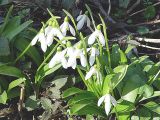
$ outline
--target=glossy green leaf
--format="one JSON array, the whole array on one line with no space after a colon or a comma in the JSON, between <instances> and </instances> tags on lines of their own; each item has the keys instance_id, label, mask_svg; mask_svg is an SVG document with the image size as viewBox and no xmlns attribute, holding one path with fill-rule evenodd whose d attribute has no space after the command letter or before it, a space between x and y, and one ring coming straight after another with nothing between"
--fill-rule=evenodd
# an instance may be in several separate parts
<instances>
[{"instance_id":1,"label":"glossy green leaf","mask_svg":"<svg viewBox=\"0 0 160 120\"><path fill-rule=\"evenodd\" d=\"M0 37L0 56L6 56L10 54L10 52L9 43L7 39L5 38Z\"/></svg>"},{"instance_id":2,"label":"glossy green leaf","mask_svg":"<svg viewBox=\"0 0 160 120\"><path fill-rule=\"evenodd\" d=\"M19 77L17 78L22 77L24 76L21 71L21 70L18 69L18 68L10 66L9 66L4 65L0 66L0 74L2 75L6 75L8 76Z\"/></svg>"},{"instance_id":3,"label":"glossy green leaf","mask_svg":"<svg viewBox=\"0 0 160 120\"><path fill-rule=\"evenodd\" d=\"M120 63L123 64L127 63L127 58L125 54L122 50L119 49L120 57Z\"/></svg>"},{"instance_id":4,"label":"glossy green leaf","mask_svg":"<svg viewBox=\"0 0 160 120\"><path fill-rule=\"evenodd\" d=\"M83 90L73 87L71 88L70 88L64 91L63 95L63 99L64 98L74 95L83 91Z\"/></svg>"},{"instance_id":5,"label":"glossy green leaf","mask_svg":"<svg viewBox=\"0 0 160 120\"><path fill-rule=\"evenodd\" d=\"M40 64L42 60L42 58L37 50L33 45L32 47L31 47L27 50L26 54L32 58L37 65L41 65ZM22 38L24 39L20 38L17 38L15 41L15 47L19 50L23 52L28 45L31 44L26 40L28 39Z\"/></svg>"},{"instance_id":6,"label":"glossy green leaf","mask_svg":"<svg viewBox=\"0 0 160 120\"><path fill-rule=\"evenodd\" d=\"M18 79L13 81L9 84L8 91L9 91L15 87L17 87L18 86L26 80L25 78L20 78Z\"/></svg>"},{"instance_id":7,"label":"glossy green leaf","mask_svg":"<svg viewBox=\"0 0 160 120\"><path fill-rule=\"evenodd\" d=\"M7 99L7 94L5 90L0 96L0 103L5 104L6 104L8 97Z\"/></svg>"}]
</instances>

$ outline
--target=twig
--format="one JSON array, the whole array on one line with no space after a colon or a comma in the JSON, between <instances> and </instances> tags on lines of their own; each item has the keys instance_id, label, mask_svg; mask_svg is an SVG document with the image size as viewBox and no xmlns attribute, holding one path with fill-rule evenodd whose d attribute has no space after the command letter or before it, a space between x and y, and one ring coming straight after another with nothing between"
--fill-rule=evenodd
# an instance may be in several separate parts
<instances>
[{"instance_id":1,"label":"twig","mask_svg":"<svg viewBox=\"0 0 160 120\"><path fill-rule=\"evenodd\" d=\"M128 15L132 10L133 12L133 8L134 9L140 4L141 0L137 0L130 8L127 12Z\"/></svg>"},{"instance_id":2,"label":"twig","mask_svg":"<svg viewBox=\"0 0 160 120\"><path fill-rule=\"evenodd\" d=\"M108 10L108 17L110 15L111 9L111 2L112 1L108 0L109 5Z\"/></svg>"},{"instance_id":3,"label":"twig","mask_svg":"<svg viewBox=\"0 0 160 120\"><path fill-rule=\"evenodd\" d=\"M153 43L160 43L160 39L156 39L144 38L137 37L135 38L137 41L141 41Z\"/></svg>"},{"instance_id":4,"label":"twig","mask_svg":"<svg viewBox=\"0 0 160 120\"><path fill-rule=\"evenodd\" d=\"M133 16L139 13L144 12L147 8L140 10L136 12L129 15L129 17ZM156 6L160 4L160 2L158 2L154 4L151 6Z\"/></svg>"},{"instance_id":5,"label":"twig","mask_svg":"<svg viewBox=\"0 0 160 120\"><path fill-rule=\"evenodd\" d=\"M101 4L99 0L93 0L94 4L97 5L100 10L100 12L104 15L105 19L105 21L109 21L114 24L117 22L113 20L106 12Z\"/></svg>"}]
</instances>

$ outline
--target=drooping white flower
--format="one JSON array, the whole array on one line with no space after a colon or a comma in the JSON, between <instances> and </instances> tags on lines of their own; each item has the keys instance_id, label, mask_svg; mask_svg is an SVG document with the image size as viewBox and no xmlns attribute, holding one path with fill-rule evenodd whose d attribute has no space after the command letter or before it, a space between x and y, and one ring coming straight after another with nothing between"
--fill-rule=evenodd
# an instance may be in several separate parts
<instances>
[{"instance_id":1,"label":"drooping white flower","mask_svg":"<svg viewBox=\"0 0 160 120\"><path fill-rule=\"evenodd\" d=\"M102 80L102 76L99 70L98 70L96 65L95 65L91 67L89 71L89 73L88 71L85 77L85 81L86 80L90 79L93 75L97 75L96 76L98 80Z\"/></svg>"},{"instance_id":2,"label":"drooping white flower","mask_svg":"<svg viewBox=\"0 0 160 120\"><path fill-rule=\"evenodd\" d=\"M57 64L61 63L64 69L65 68L66 70L67 66L67 61L65 57L66 51L66 49L62 51L61 52L61 47L58 47L57 50L56 54L55 54L49 63L49 68L51 68L55 66Z\"/></svg>"},{"instance_id":3,"label":"drooping white flower","mask_svg":"<svg viewBox=\"0 0 160 120\"><path fill-rule=\"evenodd\" d=\"M46 40L45 35L43 31L43 29L41 29L39 33L35 36L31 42L31 44L32 46L36 44L38 40L41 44L41 48L43 52L46 52L47 48Z\"/></svg>"},{"instance_id":4,"label":"drooping white flower","mask_svg":"<svg viewBox=\"0 0 160 120\"><path fill-rule=\"evenodd\" d=\"M71 54L68 60L68 67L72 67L74 70L76 68L77 62L78 57L80 60L81 65L84 67L86 67L87 63L87 61L83 51L83 50L81 42L77 48L76 47L72 55Z\"/></svg>"},{"instance_id":5,"label":"drooping white flower","mask_svg":"<svg viewBox=\"0 0 160 120\"><path fill-rule=\"evenodd\" d=\"M117 102L114 97L113 97L109 94L107 94L103 96L98 100L98 105L99 107L102 103L103 101L105 104L105 111L108 116L109 113L111 108L111 104L113 104L113 106L116 106Z\"/></svg>"},{"instance_id":6,"label":"drooping white flower","mask_svg":"<svg viewBox=\"0 0 160 120\"><path fill-rule=\"evenodd\" d=\"M85 14L81 15L80 14L77 18L78 23L77 24L77 29L79 30L83 28L81 27L83 27L85 23L87 23L87 27L90 27L90 20L88 16L88 11L86 11Z\"/></svg>"},{"instance_id":7,"label":"drooping white flower","mask_svg":"<svg viewBox=\"0 0 160 120\"><path fill-rule=\"evenodd\" d=\"M55 22L52 23L52 28L49 27L48 30L45 30L49 32L46 32L46 38L47 40L46 41L48 46L50 46L53 42L53 38L56 37L58 37L61 41L64 37L60 30L57 26ZM65 44L65 41L63 41L61 42Z\"/></svg>"},{"instance_id":8,"label":"drooping white flower","mask_svg":"<svg viewBox=\"0 0 160 120\"><path fill-rule=\"evenodd\" d=\"M89 62L91 67L93 64L94 64L96 56L100 55L99 54L99 50L94 46L86 50L89 51L90 51Z\"/></svg>"},{"instance_id":9,"label":"drooping white flower","mask_svg":"<svg viewBox=\"0 0 160 120\"><path fill-rule=\"evenodd\" d=\"M75 31L73 27L69 24L69 20L68 17L65 17L64 21L62 25L60 27L61 30L63 35L66 36L67 31L70 31L73 36L75 36Z\"/></svg>"},{"instance_id":10,"label":"drooping white flower","mask_svg":"<svg viewBox=\"0 0 160 120\"><path fill-rule=\"evenodd\" d=\"M70 41L67 41L67 45L66 43L67 47L66 50L67 50L66 54L68 58L69 57L70 58L73 54L75 50Z\"/></svg>"},{"instance_id":11,"label":"drooping white flower","mask_svg":"<svg viewBox=\"0 0 160 120\"><path fill-rule=\"evenodd\" d=\"M99 42L103 45L101 46L105 46L105 40L104 36L101 31L101 27L99 24L96 29L90 36L88 39L88 44L91 45L94 43L97 38L98 38Z\"/></svg>"}]
</instances>

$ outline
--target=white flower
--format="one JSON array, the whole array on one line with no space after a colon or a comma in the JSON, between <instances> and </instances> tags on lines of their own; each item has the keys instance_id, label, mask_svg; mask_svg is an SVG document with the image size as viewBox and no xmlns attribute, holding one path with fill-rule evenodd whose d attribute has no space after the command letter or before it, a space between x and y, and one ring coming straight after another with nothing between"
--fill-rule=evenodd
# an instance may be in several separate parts
<instances>
[{"instance_id":1,"label":"white flower","mask_svg":"<svg viewBox=\"0 0 160 120\"><path fill-rule=\"evenodd\" d=\"M89 73L88 71L85 77L85 80L87 80L93 76L93 75L97 75L96 76L98 80L102 80L102 76L100 72L100 70L99 72L96 66L96 65L95 65L91 67L89 71Z\"/></svg>"},{"instance_id":2,"label":"white flower","mask_svg":"<svg viewBox=\"0 0 160 120\"><path fill-rule=\"evenodd\" d=\"M98 38L99 42L103 45L101 46L105 46L105 39L100 29L102 28L100 27L102 26L98 25L96 30L92 33L88 39L88 44L91 45L94 43L97 38Z\"/></svg>"},{"instance_id":3,"label":"white flower","mask_svg":"<svg viewBox=\"0 0 160 120\"><path fill-rule=\"evenodd\" d=\"M53 67L57 64L61 63L64 69L65 68L66 70L67 66L67 61L65 57L66 51L66 49L62 51L61 52L61 48L58 47L57 50L56 54L55 54L49 63L49 68L52 68Z\"/></svg>"},{"instance_id":4,"label":"white flower","mask_svg":"<svg viewBox=\"0 0 160 120\"><path fill-rule=\"evenodd\" d=\"M46 41L48 46L50 46L53 42L53 38L56 37L58 37L61 41L64 37L63 34L61 32L58 27L57 27L55 22L52 23L52 27L51 29L48 25L48 28L45 29L47 29L46 32L46 38L47 40ZM65 41L63 41L61 42L65 44Z\"/></svg>"},{"instance_id":5,"label":"white flower","mask_svg":"<svg viewBox=\"0 0 160 120\"><path fill-rule=\"evenodd\" d=\"M88 11L86 11L85 14L81 15L80 14L77 18L78 23L77 24L77 28L78 30L82 29L82 28L85 23L87 23L87 27L90 27L90 20L88 16L87 17Z\"/></svg>"},{"instance_id":6,"label":"white flower","mask_svg":"<svg viewBox=\"0 0 160 120\"><path fill-rule=\"evenodd\" d=\"M87 51L90 51L90 55L89 60L90 66L92 66L94 64L96 56L100 55L99 54L99 50L95 47L94 46L92 47L87 49Z\"/></svg>"},{"instance_id":7,"label":"white flower","mask_svg":"<svg viewBox=\"0 0 160 120\"><path fill-rule=\"evenodd\" d=\"M114 97L113 97L109 94L107 94L103 96L98 100L98 105L99 107L102 103L103 101L105 104L105 111L108 116L109 113L111 108L111 104L112 102L113 106L116 106L117 102Z\"/></svg>"},{"instance_id":8,"label":"white flower","mask_svg":"<svg viewBox=\"0 0 160 120\"><path fill-rule=\"evenodd\" d=\"M70 25L68 21L69 21L68 18L69 17L66 17L63 23L60 27L61 30L63 35L66 36L67 31L69 30L73 36L75 36L75 32L74 28Z\"/></svg>"},{"instance_id":9,"label":"white flower","mask_svg":"<svg viewBox=\"0 0 160 120\"><path fill-rule=\"evenodd\" d=\"M87 63L87 61L82 48L80 47L79 47L75 49L71 55L70 53L70 56L68 60L68 67L72 67L74 70L76 68L77 62L77 58L79 58L82 66L85 67L86 67ZM71 52L73 49L72 47L72 49Z\"/></svg>"},{"instance_id":10,"label":"white flower","mask_svg":"<svg viewBox=\"0 0 160 120\"><path fill-rule=\"evenodd\" d=\"M41 29L39 33L35 36L31 42L31 44L32 46L36 44L38 40L41 44L41 48L43 52L46 52L47 48L46 40L45 35L42 29Z\"/></svg>"}]
</instances>

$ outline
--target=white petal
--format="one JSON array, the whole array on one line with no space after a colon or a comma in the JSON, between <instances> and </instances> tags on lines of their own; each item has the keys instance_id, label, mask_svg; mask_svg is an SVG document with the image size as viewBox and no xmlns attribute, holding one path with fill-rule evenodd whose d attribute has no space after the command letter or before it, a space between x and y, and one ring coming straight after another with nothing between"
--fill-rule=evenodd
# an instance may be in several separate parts
<instances>
[{"instance_id":1,"label":"white petal","mask_svg":"<svg viewBox=\"0 0 160 120\"><path fill-rule=\"evenodd\" d=\"M109 113L111 108L111 104L110 101L106 101L108 102L105 102L105 111L108 116Z\"/></svg>"},{"instance_id":2,"label":"white petal","mask_svg":"<svg viewBox=\"0 0 160 120\"><path fill-rule=\"evenodd\" d=\"M35 45L39 38L39 34L41 33L38 33L33 39L31 42L31 45Z\"/></svg>"},{"instance_id":3,"label":"white petal","mask_svg":"<svg viewBox=\"0 0 160 120\"><path fill-rule=\"evenodd\" d=\"M85 67L86 67L87 63L86 59L83 53L81 53L80 56L80 61L82 66Z\"/></svg>"},{"instance_id":4,"label":"white petal","mask_svg":"<svg viewBox=\"0 0 160 120\"><path fill-rule=\"evenodd\" d=\"M93 32L88 39L88 44L91 45L95 42L96 36L96 32Z\"/></svg>"},{"instance_id":5,"label":"white petal","mask_svg":"<svg viewBox=\"0 0 160 120\"><path fill-rule=\"evenodd\" d=\"M49 47L53 42L54 34L55 31L52 27L52 30L47 34L46 43Z\"/></svg>"},{"instance_id":6,"label":"white petal","mask_svg":"<svg viewBox=\"0 0 160 120\"><path fill-rule=\"evenodd\" d=\"M88 26L89 28L91 23L89 18L88 17L87 15L87 28Z\"/></svg>"},{"instance_id":7,"label":"white petal","mask_svg":"<svg viewBox=\"0 0 160 120\"><path fill-rule=\"evenodd\" d=\"M63 34L61 33L59 29L55 29L57 30L54 32L56 32L56 36L61 40L64 38Z\"/></svg>"},{"instance_id":8,"label":"white petal","mask_svg":"<svg viewBox=\"0 0 160 120\"><path fill-rule=\"evenodd\" d=\"M104 45L105 47L105 39L102 33L100 32L98 36L99 38L99 40L103 47Z\"/></svg>"},{"instance_id":9,"label":"white petal","mask_svg":"<svg viewBox=\"0 0 160 120\"><path fill-rule=\"evenodd\" d=\"M85 79L85 80L89 80L87 79L91 78L92 75L95 74L95 69L93 65L90 69L90 71L86 74Z\"/></svg>"},{"instance_id":10,"label":"white petal","mask_svg":"<svg viewBox=\"0 0 160 120\"><path fill-rule=\"evenodd\" d=\"M41 49L44 51L42 52L46 52L47 48L46 39L44 33L39 35L39 40L41 44Z\"/></svg>"},{"instance_id":11,"label":"white petal","mask_svg":"<svg viewBox=\"0 0 160 120\"><path fill-rule=\"evenodd\" d=\"M45 28L45 37L48 33L49 35L49 32L53 29L51 28L53 27L49 26Z\"/></svg>"},{"instance_id":12,"label":"white petal","mask_svg":"<svg viewBox=\"0 0 160 120\"><path fill-rule=\"evenodd\" d=\"M99 55L99 51L96 47L95 49L95 54L98 55Z\"/></svg>"},{"instance_id":13,"label":"white petal","mask_svg":"<svg viewBox=\"0 0 160 120\"><path fill-rule=\"evenodd\" d=\"M62 56L61 61L62 65L66 70L67 66L67 61L64 56L63 58Z\"/></svg>"},{"instance_id":14,"label":"white petal","mask_svg":"<svg viewBox=\"0 0 160 120\"><path fill-rule=\"evenodd\" d=\"M68 22L64 22L60 27L61 30L63 35L66 36L67 31L68 27Z\"/></svg>"},{"instance_id":15,"label":"white petal","mask_svg":"<svg viewBox=\"0 0 160 120\"><path fill-rule=\"evenodd\" d=\"M70 56L68 60L67 66L70 67L72 67L74 63L75 66L75 64L76 58L74 54L70 55Z\"/></svg>"},{"instance_id":16,"label":"white petal","mask_svg":"<svg viewBox=\"0 0 160 120\"><path fill-rule=\"evenodd\" d=\"M89 52L91 49L92 48L87 48L87 52Z\"/></svg>"},{"instance_id":17,"label":"white petal","mask_svg":"<svg viewBox=\"0 0 160 120\"><path fill-rule=\"evenodd\" d=\"M105 98L105 96L102 96L98 101L97 105L100 106L104 100Z\"/></svg>"},{"instance_id":18,"label":"white petal","mask_svg":"<svg viewBox=\"0 0 160 120\"><path fill-rule=\"evenodd\" d=\"M112 106L116 106L117 104L117 100L116 102L115 98L110 95L110 99L112 104L114 105Z\"/></svg>"},{"instance_id":19,"label":"white petal","mask_svg":"<svg viewBox=\"0 0 160 120\"><path fill-rule=\"evenodd\" d=\"M91 66L93 65L95 61L96 49L93 47L92 46L91 52L90 59L89 57L89 62Z\"/></svg>"},{"instance_id":20,"label":"white petal","mask_svg":"<svg viewBox=\"0 0 160 120\"><path fill-rule=\"evenodd\" d=\"M77 29L79 30L82 29L83 25L84 26L85 21L85 17L83 15L82 19L80 19L77 25Z\"/></svg>"},{"instance_id":21,"label":"white petal","mask_svg":"<svg viewBox=\"0 0 160 120\"><path fill-rule=\"evenodd\" d=\"M74 51L74 48L72 47L68 47L67 50L67 56L69 56L73 55Z\"/></svg>"},{"instance_id":22,"label":"white petal","mask_svg":"<svg viewBox=\"0 0 160 120\"><path fill-rule=\"evenodd\" d=\"M77 17L77 21L79 21L83 16L84 15L80 15Z\"/></svg>"},{"instance_id":23,"label":"white petal","mask_svg":"<svg viewBox=\"0 0 160 120\"><path fill-rule=\"evenodd\" d=\"M75 36L75 31L73 27L69 24L69 28L72 35Z\"/></svg>"},{"instance_id":24,"label":"white petal","mask_svg":"<svg viewBox=\"0 0 160 120\"><path fill-rule=\"evenodd\" d=\"M58 52L53 56L53 57L49 63L49 68L50 68L54 67L57 63L58 59L60 55Z\"/></svg>"}]
</instances>

